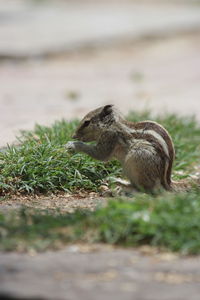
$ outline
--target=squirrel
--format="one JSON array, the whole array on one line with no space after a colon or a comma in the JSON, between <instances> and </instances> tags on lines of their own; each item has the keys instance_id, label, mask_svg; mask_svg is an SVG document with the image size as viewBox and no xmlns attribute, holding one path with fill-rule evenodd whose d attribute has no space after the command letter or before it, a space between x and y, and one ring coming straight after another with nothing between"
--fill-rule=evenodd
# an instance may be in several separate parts
<instances>
[{"instance_id":1,"label":"squirrel","mask_svg":"<svg viewBox=\"0 0 200 300\"><path fill-rule=\"evenodd\" d=\"M171 137L167 130L161 125L152 121L131 122L124 119L119 112L115 109L113 105L105 105L90 112L82 119L75 133L72 138L78 141L69 141L65 146L67 150L77 152L82 152L87 154L95 159L103 161L107 161L114 158L121 162L124 175L128 178L130 182L129 186L137 190L142 190L146 192L153 192L158 189L163 189L169 191L187 189L187 184L180 182L172 182L171 177L173 163L175 156L175 152L173 142ZM97 144L87 144L84 142L92 142L93 140Z\"/></svg>"}]
</instances>

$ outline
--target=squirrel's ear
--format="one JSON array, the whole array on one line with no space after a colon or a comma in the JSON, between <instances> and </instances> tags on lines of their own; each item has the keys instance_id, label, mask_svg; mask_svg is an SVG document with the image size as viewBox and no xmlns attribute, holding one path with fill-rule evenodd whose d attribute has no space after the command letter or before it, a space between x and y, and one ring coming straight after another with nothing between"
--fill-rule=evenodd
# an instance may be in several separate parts
<instances>
[{"instance_id":1,"label":"squirrel's ear","mask_svg":"<svg viewBox=\"0 0 200 300\"><path fill-rule=\"evenodd\" d=\"M102 119L106 116L112 113L113 109L112 111L112 106L114 105L107 105L105 106L104 106L100 114L100 118Z\"/></svg>"}]
</instances>

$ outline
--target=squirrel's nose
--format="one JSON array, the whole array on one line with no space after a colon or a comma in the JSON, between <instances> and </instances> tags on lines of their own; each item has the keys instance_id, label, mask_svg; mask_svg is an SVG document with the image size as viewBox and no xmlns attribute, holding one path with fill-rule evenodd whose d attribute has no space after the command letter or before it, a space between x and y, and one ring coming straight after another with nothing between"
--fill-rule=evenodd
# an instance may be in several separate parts
<instances>
[{"instance_id":1,"label":"squirrel's nose","mask_svg":"<svg viewBox=\"0 0 200 300\"><path fill-rule=\"evenodd\" d=\"M73 139L77 139L77 135L76 137L75 133L72 137Z\"/></svg>"}]
</instances>

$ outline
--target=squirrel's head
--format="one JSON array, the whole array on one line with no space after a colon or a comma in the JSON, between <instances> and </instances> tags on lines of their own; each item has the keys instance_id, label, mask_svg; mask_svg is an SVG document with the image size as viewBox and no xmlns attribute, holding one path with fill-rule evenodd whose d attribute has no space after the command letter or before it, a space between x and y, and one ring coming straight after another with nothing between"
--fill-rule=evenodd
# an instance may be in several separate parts
<instances>
[{"instance_id":1,"label":"squirrel's head","mask_svg":"<svg viewBox=\"0 0 200 300\"><path fill-rule=\"evenodd\" d=\"M115 112L113 108L113 105L106 105L106 106L98 108L88 113L81 121L73 136L73 138L85 142L96 141L103 132L104 131L109 128L109 127L115 120Z\"/></svg>"}]
</instances>

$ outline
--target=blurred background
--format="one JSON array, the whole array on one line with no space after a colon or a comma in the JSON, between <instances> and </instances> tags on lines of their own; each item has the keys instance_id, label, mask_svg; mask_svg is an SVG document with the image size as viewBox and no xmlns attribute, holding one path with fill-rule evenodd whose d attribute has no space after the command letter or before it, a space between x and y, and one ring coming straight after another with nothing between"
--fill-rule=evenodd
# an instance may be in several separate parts
<instances>
[{"instance_id":1,"label":"blurred background","mask_svg":"<svg viewBox=\"0 0 200 300\"><path fill-rule=\"evenodd\" d=\"M181 114L195 114L200 121L200 0L120 0L51 0L0 0L0 111L1 115L0 130L0 147L13 142L20 129L32 129L35 123L50 125L56 119L64 118L70 119L84 116L89 110L105 104L114 103L125 115L131 110L139 110L150 109L154 113L177 112Z\"/></svg>"}]
</instances>

